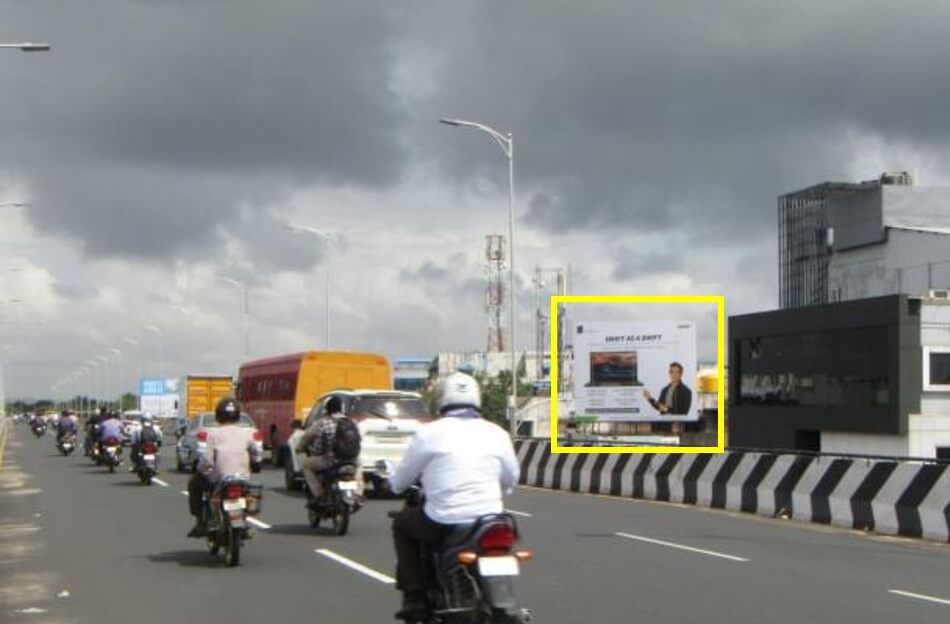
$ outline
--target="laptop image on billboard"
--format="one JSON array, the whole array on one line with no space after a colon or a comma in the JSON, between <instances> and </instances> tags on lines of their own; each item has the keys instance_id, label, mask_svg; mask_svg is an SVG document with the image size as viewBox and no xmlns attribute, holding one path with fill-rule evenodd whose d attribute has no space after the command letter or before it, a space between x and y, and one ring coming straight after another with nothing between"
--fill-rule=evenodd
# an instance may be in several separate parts
<instances>
[{"instance_id":1,"label":"laptop image on billboard","mask_svg":"<svg viewBox=\"0 0 950 624\"><path fill-rule=\"evenodd\" d=\"M591 387L620 386L637 386L644 385L637 379L637 351L632 351L595 351L590 353L590 381L586 386Z\"/></svg>"}]
</instances>

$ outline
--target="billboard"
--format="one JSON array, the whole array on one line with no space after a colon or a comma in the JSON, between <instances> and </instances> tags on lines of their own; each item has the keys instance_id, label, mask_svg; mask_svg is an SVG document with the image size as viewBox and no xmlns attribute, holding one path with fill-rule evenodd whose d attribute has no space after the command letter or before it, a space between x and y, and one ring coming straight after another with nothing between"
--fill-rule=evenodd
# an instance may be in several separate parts
<instances>
[{"instance_id":1,"label":"billboard","mask_svg":"<svg viewBox=\"0 0 950 624\"><path fill-rule=\"evenodd\" d=\"M688 321L638 321L634 322L578 322L575 329L574 344L575 367L574 380L575 411L578 416L585 416L601 421L641 421L662 422L699 420L700 407L690 386L696 371L697 336L695 323ZM673 362L679 363L683 368L682 382L672 384L670 369Z\"/></svg>"},{"instance_id":2,"label":"billboard","mask_svg":"<svg viewBox=\"0 0 950 624\"><path fill-rule=\"evenodd\" d=\"M141 378L139 386L140 410L149 412L159 418L172 418L177 416L179 395L178 391L179 379L153 378Z\"/></svg>"}]
</instances>

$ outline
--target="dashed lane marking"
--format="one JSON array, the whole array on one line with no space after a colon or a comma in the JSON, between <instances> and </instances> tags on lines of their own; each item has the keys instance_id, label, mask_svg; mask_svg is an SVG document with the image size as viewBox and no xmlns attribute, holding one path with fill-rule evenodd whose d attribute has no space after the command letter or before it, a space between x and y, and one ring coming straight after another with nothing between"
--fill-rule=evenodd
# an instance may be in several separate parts
<instances>
[{"instance_id":1,"label":"dashed lane marking","mask_svg":"<svg viewBox=\"0 0 950 624\"><path fill-rule=\"evenodd\" d=\"M533 514L525 512L518 511L511 509L506 509L505 511L510 514L517 516L524 517L533 517Z\"/></svg>"},{"instance_id":2,"label":"dashed lane marking","mask_svg":"<svg viewBox=\"0 0 950 624\"><path fill-rule=\"evenodd\" d=\"M163 487L169 487L168 483L156 477L153 477L152 480L155 483Z\"/></svg>"},{"instance_id":3,"label":"dashed lane marking","mask_svg":"<svg viewBox=\"0 0 950 624\"><path fill-rule=\"evenodd\" d=\"M389 584L395 584L395 579L391 577L341 555L328 549L318 549L314 551L321 555L382 583Z\"/></svg>"},{"instance_id":4,"label":"dashed lane marking","mask_svg":"<svg viewBox=\"0 0 950 624\"><path fill-rule=\"evenodd\" d=\"M725 559L738 562L748 562L749 559L719 552L697 548L681 544L626 533L618 532L615 535L622 538L654 544L696 553Z\"/></svg>"},{"instance_id":5,"label":"dashed lane marking","mask_svg":"<svg viewBox=\"0 0 950 624\"><path fill-rule=\"evenodd\" d=\"M272 528L272 526L256 518L252 517L248 517L247 520L249 523L261 529L268 530Z\"/></svg>"}]
</instances>

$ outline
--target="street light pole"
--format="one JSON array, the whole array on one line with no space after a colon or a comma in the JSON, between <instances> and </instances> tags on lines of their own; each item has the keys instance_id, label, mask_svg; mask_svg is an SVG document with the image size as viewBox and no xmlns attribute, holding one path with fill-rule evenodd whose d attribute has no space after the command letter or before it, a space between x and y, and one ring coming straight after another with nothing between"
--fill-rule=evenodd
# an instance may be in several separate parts
<instances>
[{"instance_id":1,"label":"street light pole","mask_svg":"<svg viewBox=\"0 0 950 624\"><path fill-rule=\"evenodd\" d=\"M247 284L233 278L222 275L215 275L216 279L233 285L238 287L242 290L243 302L243 316L242 320L243 338L243 347L244 361L249 361L249 290Z\"/></svg>"},{"instance_id":2,"label":"street light pole","mask_svg":"<svg viewBox=\"0 0 950 624\"><path fill-rule=\"evenodd\" d=\"M51 44L46 43L20 42L22 43L0 43L0 49L16 49L22 52L45 52L51 50Z\"/></svg>"},{"instance_id":3,"label":"street light pole","mask_svg":"<svg viewBox=\"0 0 950 624\"><path fill-rule=\"evenodd\" d=\"M325 262L326 283L325 286L326 299L325 322L326 326L325 345L326 350L330 348L330 320L331 316L330 312L331 290L331 256L329 248L329 243L335 232L327 231L307 226L285 223L283 228L290 231L318 236L326 241L328 246Z\"/></svg>"},{"instance_id":4,"label":"street light pole","mask_svg":"<svg viewBox=\"0 0 950 624\"><path fill-rule=\"evenodd\" d=\"M509 244L510 334L511 366L512 383L511 388L511 404L509 410L509 429L512 437L516 436L518 431L517 413L518 387L516 334L517 314L517 294L515 280L515 227L514 204L514 151L513 134L500 132L489 126L480 123L456 119L444 119L439 120L444 124L455 127L473 128L489 134L498 144L502 149L508 161L509 188L508 207Z\"/></svg>"}]
</instances>

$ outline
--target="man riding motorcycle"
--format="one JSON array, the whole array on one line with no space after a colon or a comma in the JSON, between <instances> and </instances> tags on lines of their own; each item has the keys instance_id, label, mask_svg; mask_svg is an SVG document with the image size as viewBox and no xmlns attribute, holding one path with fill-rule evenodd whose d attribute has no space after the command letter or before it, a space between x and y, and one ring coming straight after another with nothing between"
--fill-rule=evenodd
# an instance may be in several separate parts
<instances>
[{"instance_id":1,"label":"man riding motorcycle","mask_svg":"<svg viewBox=\"0 0 950 624\"><path fill-rule=\"evenodd\" d=\"M67 436L75 436L78 429L77 420L74 414L64 409L57 425L57 433L56 440L57 444L61 443Z\"/></svg>"},{"instance_id":2,"label":"man riding motorcycle","mask_svg":"<svg viewBox=\"0 0 950 624\"><path fill-rule=\"evenodd\" d=\"M471 524L481 516L503 512L503 491L508 492L517 484L520 470L511 440L501 427L482 419L480 390L477 381L465 373L455 373L444 379L438 404L441 418L422 427L414 437L390 482L393 492L401 493L420 480L426 496L425 507L406 507L394 517L392 528L397 560L397 586L403 593L403 608L395 617L409 621L425 615L425 592L422 561L419 556L421 542L438 546L457 525Z\"/></svg>"},{"instance_id":3,"label":"man riding motorcycle","mask_svg":"<svg viewBox=\"0 0 950 624\"><path fill-rule=\"evenodd\" d=\"M150 443L161 447L163 440L163 434L161 429L155 422L154 418L151 413L145 412L141 418L141 427L133 430L130 441L130 456L131 458L129 472L135 472L138 467L139 460L141 459L141 450L144 444Z\"/></svg>"},{"instance_id":4,"label":"man riding motorcycle","mask_svg":"<svg viewBox=\"0 0 950 624\"><path fill-rule=\"evenodd\" d=\"M303 471L311 496L307 506L314 509L323 495L323 482L320 473L332 468L339 462L334 453L334 441L337 434L337 428L339 420L347 417L342 413L342 401L337 397L332 397L327 400L324 413L315 421L302 436L296 448L296 452L306 452L309 456L303 464ZM359 465L359 458L349 458L345 460Z\"/></svg>"},{"instance_id":5,"label":"man riding motorcycle","mask_svg":"<svg viewBox=\"0 0 950 624\"><path fill-rule=\"evenodd\" d=\"M105 407L101 407L98 414L92 414L85 424L85 432L84 445L86 454L91 455L94 447L98 442L99 427L108 417L108 413Z\"/></svg>"},{"instance_id":6,"label":"man riding motorcycle","mask_svg":"<svg viewBox=\"0 0 950 624\"><path fill-rule=\"evenodd\" d=\"M203 537L207 532L203 511L203 498L206 493L210 493L221 478L230 475L248 475L252 472L256 473L260 471L263 455L262 446L254 439L255 429L235 426L240 418L240 405L232 398L223 398L216 406L215 417L220 426L210 429L204 452L199 459L198 470L188 483L189 506L190 513L195 517L195 525L188 534L189 537Z\"/></svg>"}]
</instances>

